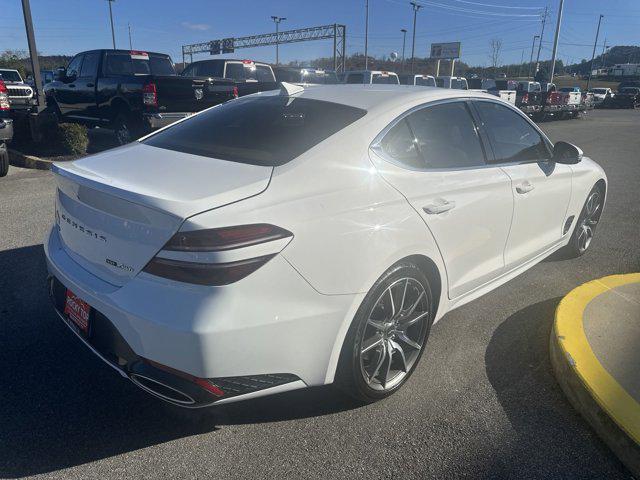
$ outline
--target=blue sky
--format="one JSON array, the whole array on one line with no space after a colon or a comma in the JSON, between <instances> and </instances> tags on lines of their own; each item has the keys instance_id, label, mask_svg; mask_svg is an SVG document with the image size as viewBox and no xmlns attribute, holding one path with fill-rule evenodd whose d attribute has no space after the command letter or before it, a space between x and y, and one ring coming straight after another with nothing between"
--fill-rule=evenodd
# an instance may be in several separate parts
<instances>
[{"instance_id":1,"label":"blue sky","mask_svg":"<svg viewBox=\"0 0 640 480\"><path fill-rule=\"evenodd\" d=\"M113 5L117 47L128 48L127 24L131 25L134 49L168 52L177 63L181 58L180 45L220 38L265 33L275 30L270 15L288 17L281 24L281 30L336 23L347 25L347 54L364 51L364 0L223 0L116 0ZM431 42L462 41L462 60L473 65L489 64L490 38L502 39L501 63L517 62L530 56L532 37L540 31L540 12L548 5L550 13L546 28L541 59L550 58L559 0L419 0L423 7L419 12L416 33L416 55L426 56ZM31 0L38 50L45 54L72 54L87 49L112 47L107 0ZM640 0L566 0L558 55L564 62L590 58L599 13L604 14L598 49L599 54L605 37L608 45L640 44ZM408 0L370 0L369 54L380 56L402 50L402 27L407 29L407 57L410 53L413 14ZM0 50L27 48L20 0L0 0L3 12L0 22ZM302 60L331 55L332 41L315 41L280 46L280 61ZM256 49L239 50L232 56L275 61L275 46ZM206 54L194 58L205 59Z\"/></svg>"}]
</instances>

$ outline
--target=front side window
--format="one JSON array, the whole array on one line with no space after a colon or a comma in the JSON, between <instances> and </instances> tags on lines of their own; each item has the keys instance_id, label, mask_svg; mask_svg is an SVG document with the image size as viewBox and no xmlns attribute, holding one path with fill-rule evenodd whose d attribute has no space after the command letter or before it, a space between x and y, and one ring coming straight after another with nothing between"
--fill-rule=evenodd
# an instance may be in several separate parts
<instances>
[{"instance_id":1,"label":"front side window","mask_svg":"<svg viewBox=\"0 0 640 480\"><path fill-rule=\"evenodd\" d=\"M515 163L546 160L551 157L551 153L541 134L527 121L519 114L507 107L493 102L485 102L477 101L475 104L482 120L483 125L493 148L496 163Z\"/></svg>"},{"instance_id":2,"label":"front side window","mask_svg":"<svg viewBox=\"0 0 640 480\"><path fill-rule=\"evenodd\" d=\"M424 108L413 113L406 118L415 137L418 149L426 168L463 168L484 165L484 153L472 118L467 106L464 102L451 102Z\"/></svg>"},{"instance_id":3,"label":"front side window","mask_svg":"<svg viewBox=\"0 0 640 480\"><path fill-rule=\"evenodd\" d=\"M81 62L82 64L83 55L78 55L71 61L67 69L66 76L70 78L78 77L80 70Z\"/></svg>"},{"instance_id":4,"label":"front side window","mask_svg":"<svg viewBox=\"0 0 640 480\"><path fill-rule=\"evenodd\" d=\"M227 102L167 128L143 141L146 145L207 157L262 166L277 166L282 165L297 157L335 133L343 129L366 114L365 110L331 102L276 95L260 97L250 96Z\"/></svg>"}]
</instances>

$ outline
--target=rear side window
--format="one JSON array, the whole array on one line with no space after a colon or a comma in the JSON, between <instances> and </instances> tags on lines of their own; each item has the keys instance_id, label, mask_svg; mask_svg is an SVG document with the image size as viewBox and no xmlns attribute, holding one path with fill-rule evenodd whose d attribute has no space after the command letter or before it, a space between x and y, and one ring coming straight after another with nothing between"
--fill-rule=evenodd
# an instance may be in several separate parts
<instances>
[{"instance_id":1,"label":"rear side window","mask_svg":"<svg viewBox=\"0 0 640 480\"><path fill-rule=\"evenodd\" d=\"M528 122L517 113L506 107L493 102L479 102L474 103L480 115L486 132L493 148L496 163L524 162L545 160L551 158L551 153L540 133Z\"/></svg>"},{"instance_id":2,"label":"rear side window","mask_svg":"<svg viewBox=\"0 0 640 480\"><path fill-rule=\"evenodd\" d=\"M479 166L485 163L484 153L473 120L466 104L462 102L453 102L424 108L413 113L407 117L407 121L415 137L418 149L426 168L461 168Z\"/></svg>"},{"instance_id":3,"label":"rear side window","mask_svg":"<svg viewBox=\"0 0 640 480\"><path fill-rule=\"evenodd\" d=\"M176 75L171 61L169 57L162 55L146 54L131 54L127 52L107 52L104 70L106 75L146 75L150 74L157 75Z\"/></svg>"},{"instance_id":4,"label":"rear side window","mask_svg":"<svg viewBox=\"0 0 640 480\"><path fill-rule=\"evenodd\" d=\"M415 83L416 85L425 86L430 86L435 87L436 85L435 81L433 78L425 77L416 77Z\"/></svg>"},{"instance_id":5,"label":"rear side window","mask_svg":"<svg viewBox=\"0 0 640 480\"><path fill-rule=\"evenodd\" d=\"M424 169L425 165L417 149L417 142L408 124L406 119L403 119L390 129L380 142L380 146L385 154L402 165L411 168Z\"/></svg>"},{"instance_id":6,"label":"rear side window","mask_svg":"<svg viewBox=\"0 0 640 480\"><path fill-rule=\"evenodd\" d=\"M227 102L168 128L148 138L143 143L156 147L213 158L264 166L277 166L285 164L337 132L343 129L366 114L365 110L330 102L275 95L261 97L247 97Z\"/></svg>"},{"instance_id":7,"label":"rear side window","mask_svg":"<svg viewBox=\"0 0 640 480\"><path fill-rule=\"evenodd\" d=\"M270 67L263 65L256 65L254 73L254 77L257 81L262 82L274 82L275 80L274 76Z\"/></svg>"}]
</instances>

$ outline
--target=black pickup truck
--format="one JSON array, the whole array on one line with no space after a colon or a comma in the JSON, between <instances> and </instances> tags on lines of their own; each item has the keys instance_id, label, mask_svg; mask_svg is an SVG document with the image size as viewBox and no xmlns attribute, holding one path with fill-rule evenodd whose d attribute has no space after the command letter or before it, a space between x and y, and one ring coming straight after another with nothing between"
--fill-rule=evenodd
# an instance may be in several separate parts
<instances>
[{"instance_id":1,"label":"black pickup truck","mask_svg":"<svg viewBox=\"0 0 640 480\"><path fill-rule=\"evenodd\" d=\"M263 91L274 90L280 88L272 68L269 64L258 62L252 60L222 59L212 59L194 62L186 66L180 75L214 81L218 79L224 79L235 82L239 96L243 96Z\"/></svg>"},{"instance_id":2,"label":"black pickup truck","mask_svg":"<svg viewBox=\"0 0 640 480\"><path fill-rule=\"evenodd\" d=\"M0 177L6 176L9 168L9 157L6 144L12 140L13 134L13 125L12 120L10 117L10 103L8 95L8 90L3 80L0 78Z\"/></svg>"},{"instance_id":3,"label":"black pickup truck","mask_svg":"<svg viewBox=\"0 0 640 480\"><path fill-rule=\"evenodd\" d=\"M104 126L114 129L118 143L124 144L153 129L162 127L201 110L237 97L237 92L234 82L222 79L208 80L184 77L177 75L170 57L160 53L122 50L93 50L77 54L65 69L60 70L59 80L47 84L44 88L47 106L61 119L93 126Z\"/></svg>"},{"instance_id":4,"label":"black pickup truck","mask_svg":"<svg viewBox=\"0 0 640 480\"><path fill-rule=\"evenodd\" d=\"M519 81L516 88L516 101L515 105L525 113L531 117L535 117L542 111L543 103L543 95L541 91L541 87L538 82L524 81Z\"/></svg>"}]
</instances>

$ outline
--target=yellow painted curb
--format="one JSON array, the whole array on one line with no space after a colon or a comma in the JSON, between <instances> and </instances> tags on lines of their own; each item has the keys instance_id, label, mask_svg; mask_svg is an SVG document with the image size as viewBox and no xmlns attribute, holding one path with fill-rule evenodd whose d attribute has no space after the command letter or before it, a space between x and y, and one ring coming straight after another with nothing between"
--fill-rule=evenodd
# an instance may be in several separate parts
<instances>
[{"instance_id":1,"label":"yellow painted curb","mask_svg":"<svg viewBox=\"0 0 640 480\"><path fill-rule=\"evenodd\" d=\"M613 275L589 282L578 287L563 298L556 311L554 330L554 335L564 357L568 361L569 365L603 411L607 413L618 426L623 431L638 445L640 445L640 405L606 370L598 360L591 347L584 332L583 319L584 311L588 303L598 296L618 286L640 282L640 273L623 275Z\"/></svg>"}]
</instances>

